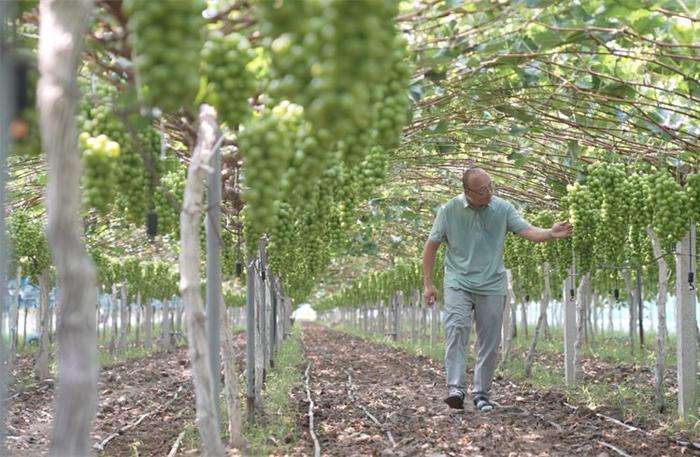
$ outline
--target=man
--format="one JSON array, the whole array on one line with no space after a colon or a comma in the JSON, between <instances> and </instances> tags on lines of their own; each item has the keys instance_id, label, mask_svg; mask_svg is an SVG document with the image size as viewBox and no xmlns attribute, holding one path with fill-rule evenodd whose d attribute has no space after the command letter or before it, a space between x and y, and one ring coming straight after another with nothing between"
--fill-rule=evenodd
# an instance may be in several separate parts
<instances>
[{"instance_id":1,"label":"man","mask_svg":"<svg viewBox=\"0 0 700 457\"><path fill-rule=\"evenodd\" d=\"M494 408L488 397L496 365L507 286L503 257L506 232L510 231L530 241L539 242L565 238L572 234L572 226L566 222L557 222L549 230L532 226L521 217L511 203L493 195L493 183L484 169L474 167L465 171L462 178L464 193L452 199L440 208L423 251L424 300L431 307L437 299L438 294L433 282L436 254L441 242L448 242L445 260L444 291L445 364L448 395L445 401L451 408L462 409L466 392L466 354L473 310L477 334L477 356L471 395L477 411L489 411Z\"/></svg>"}]
</instances>

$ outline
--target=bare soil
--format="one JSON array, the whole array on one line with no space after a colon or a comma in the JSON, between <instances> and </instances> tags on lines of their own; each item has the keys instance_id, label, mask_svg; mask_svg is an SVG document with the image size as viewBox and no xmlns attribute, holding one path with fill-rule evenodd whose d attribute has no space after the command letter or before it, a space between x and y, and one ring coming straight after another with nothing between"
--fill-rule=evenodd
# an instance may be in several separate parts
<instances>
[{"instance_id":1,"label":"bare soil","mask_svg":"<svg viewBox=\"0 0 700 457\"><path fill-rule=\"evenodd\" d=\"M503 379L496 379L492 391L492 398L499 406L490 413L477 412L470 401L465 403L465 411L451 410L442 402L446 393L442 365L428 358L416 356L315 325L308 325L304 330L303 345L310 368L309 388L314 405L314 429L323 456L509 456L589 456L600 457L621 455L659 457L700 455L698 451L672 441L663 430L649 431L618 424L587 408L568 404L562 394L538 391ZM314 455L313 441L309 431L308 404L305 388L295 392L299 405L299 422L303 424L302 445L294 451L294 455ZM613 365L597 368L616 370Z\"/></svg>"},{"instance_id":2,"label":"bare soil","mask_svg":"<svg viewBox=\"0 0 700 457\"><path fill-rule=\"evenodd\" d=\"M195 397L187 348L179 348L168 352L158 352L144 358L130 360L101 370L98 385L99 392L97 413L92 434L95 455L114 457L147 456L167 456L181 432L195 421ZM38 383L32 380L31 370L33 359L21 356L13 373L18 381L11 388L11 399L8 415L7 446L11 456L34 457L47 455L50 441L54 394L54 379ZM189 448L192 440L181 440L176 456L198 455L198 450ZM244 335L240 334L236 336L236 353L241 355L237 362L242 367L245 342ZM192 434L198 434L194 428Z\"/></svg>"},{"instance_id":3,"label":"bare soil","mask_svg":"<svg viewBox=\"0 0 700 457\"><path fill-rule=\"evenodd\" d=\"M563 394L539 390L505 379L495 379L491 398L499 405L493 412L479 413L468 401L463 411L450 410L442 401L446 393L442 364L426 357L417 356L316 325L303 327L302 342L309 369L308 386L313 403L313 430L319 442L321 456L441 457L452 456L562 457L577 456L610 457L620 456L671 457L700 454L692 444L682 445L656 422L625 418L611 406L592 410L583 406L568 404ZM96 455L121 457L132 456L167 456L181 432L195 422L195 402L187 349L181 348L125 362L102 370L100 374L98 410L93 435ZM7 444L12 456L42 456L47 454L50 437L54 390L53 380L37 383L31 380L31 359L19 359L15 372L17 382L12 386ZM646 367L587 361L584 368L589 382L637 383L648 382L653 373ZM292 393L301 440L292 450L272 452L276 456L314 456L314 443L309 425L309 403L305 385L298 385ZM200 455L192 440L185 439L175 455L182 456ZM242 371L245 342L243 334L236 335L237 367ZM540 363L559 367L559 361L542 358Z\"/></svg>"}]
</instances>

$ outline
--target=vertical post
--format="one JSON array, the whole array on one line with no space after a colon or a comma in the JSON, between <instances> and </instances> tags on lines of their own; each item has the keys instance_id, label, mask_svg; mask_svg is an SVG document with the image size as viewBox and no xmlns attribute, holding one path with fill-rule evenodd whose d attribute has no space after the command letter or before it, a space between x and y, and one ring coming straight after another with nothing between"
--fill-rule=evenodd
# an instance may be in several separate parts
<instances>
[{"instance_id":1,"label":"vertical post","mask_svg":"<svg viewBox=\"0 0 700 457\"><path fill-rule=\"evenodd\" d=\"M246 359L247 381L247 416L248 422L252 424L254 419L255 401L255 302L254 291L255 273L253 265L256 259L252 258L247 261L246 271L247 287L247 295L246 332Z\"/></svg>"},{"instance_id":2,"label":"vertical post","mask_svg":"<svg viewBox=\"0 0 700 457\"><path fill-rule=\"evenodd\" d=\"M644 348L644 340L643 317L643 309L642 286L642 282L641 267L637 267L636 276L636 283L638 303L638 317L640 340L640 349L643 350Z\"/></svg>"},{"instance_id":3,"label":"vertical post","mask_svg":"<svg viewBox=\"0 0 700 457\"><path fill-rule=\"evenodd\" d=\"M689 233L677 244L676 269L676 316L677 352L678 368L677 372L678 380L678 409L679 417L686 419L693 413L696 398L696 385L697 381L696 374L697 365L696 318L695 276L696 270L696 225L692 224Z\"/></svg>"},{"instance_id":4,"label":"vertical post","mask_svg":"<svg viewBox=\"0 0 700 457\"><path fill-rule=\"evenodd\" d=\"M14 115L14 84L13 76L8 60L7 52L3 49L5 41L6 25L12 12L13 2L0 1L0 100L4 100L0 105L0 203L1 207L0 214L0 317L5 307L6 295L6 274L7 252L5 222L5 201L6 197L5 186L6 178L5 173L6 161L9 151L9 131L10 123ZM5 441L7 404L6 406L8 376L11 371L10 358L3 338L0 339L0 455L6 455Z\"/></svg>"},{"instance_id":5,"label":"vertical post","mask_svg":"<svg viewBox=\"0 0 700 457\"><path fill-rule=\"evenodd\" d=\"M274 358L277 348L277 308L278 304L277 287L276 281L273 281L271 277L271 305L270 328L270 349L270 366L274 368Z\"/></svg>"},{"instance_id":6,"label":"vertical post","mask_svg":"<svg viewBox=\"0 0 700 457\"><path fill-rule=\"evenodd\" d=\"M207 196L208 210L206 214L206 246L207 250L206 271L206 306L207 328L210 363L212 374L212 392L215 403L215 410L217 427L220 427L220 346L220 323L222 290L221 282L221 152L217 142L211 160L212 171L207 175Z\"/></svg>"},{"instance_id":7,"label":"vertical post","mask_svg":"<svg viewBox=\"0 0 700 457\"><path fill-rule=\"evenodd\" d=\"M439 314L438 305L436 301L431 308L431 322L430 337L430 341L431 349L435 347L437 344L439 328L439 322L438 324Z\"/></svg>"},{"instance_id":8,"label":"vertical post","mask_svg":"<svg viewBox=\"0 0 700 457\"><path fill-rule=\"evenodd\" d=\"M564 342L565 364L565 382L568 387L576 383L575 375L574 356L574 350L576 335L576 313L575 300L574 271L572 265L564 282L563 291L564 321Z\"/></svg>"},{"instance_id":9,"label":"vertical post","mask_svg":"<svg viewBox=\"0 0 700 457\"><path fill-rule=\"evenodd\" d=\"M267 273L266 242L265 238L261 238L259 248L261 284L262 289L260 292L260 312L259 317L260 337L263 353L263 382L265 382L269 360L269 353L270 351L268 345L269 340L267 331L267 300L266 300L269 281L268 282Z\"/></svg>"}]
</instances>

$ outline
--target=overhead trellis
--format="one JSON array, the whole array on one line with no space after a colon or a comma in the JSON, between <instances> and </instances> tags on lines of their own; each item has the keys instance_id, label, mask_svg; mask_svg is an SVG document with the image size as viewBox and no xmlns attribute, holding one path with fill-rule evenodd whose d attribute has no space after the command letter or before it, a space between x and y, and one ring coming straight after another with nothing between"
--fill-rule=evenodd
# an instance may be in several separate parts
<instances>
[{"instance_id":1,"label":"overhead trellis","mask_svg":"<svg viewBox=\"0 0 700 457\"><path fill-rule=\"evenodd\" d=\"M534 204L554 203L589 160L647 161L662 166L698 166L700 151L699 133L700 62L698 3L629 1L553 2L531 0L516 2L472 2L446 1L421 3L401 18L407 35L412 36L417 68L411 93L415 102L414 121L406 131L397 159L406 182L422 183L430 176L452 187L436 170L449 170L448 177L469 165L480 165L493 173L504 195Z\"/></svg>"},{"instance_id":2,"label":"overhead trellis","mask_svg":"<svg viewBox=\"0 0 700 457\"><path fill-rule=\"evenodd\" d=\"M697 165L700 152L700 43L699 2L665 2L637 0L598 0L581 3L536 0L504 1L431 0L404 3L398 20L412 46L415 71L411 93L414 103L413 123L404 131L402 146L394 158L405 184L435 184L446 192L454 186L454 174L468 165L481 165L495 175L503 195L522 201L553 203L592 155L624 159ZM124 32L126 20L117 1L99 0L100 19L90 34L95 45L86 51L91 71L116 83L134 81ZM258 37L252 7L246 2L220 2L206 14L210 22L225 30L244 31L254 43ZM192 118L174 115L165 126L169 139L189 145L193 140ZM37 19L30 14L24 18L29 24ZM438 168L450 173L436 174Z\"/></svg>"},{"instance_id":3,"label":"overhead trellis","mask_svg":"<svg viewBox=\"0 0 700 457\"><path fill-rule=\"evenodd\" d=\"M492 173L500 195L531 206L556 208L567 185L580 178L586 164L595 160L645 161L682 170L698 166L700 123L700 80L699 2L662 2L623 0L599 0L586 2L421 0L402 3L398 23L410 42L414 73L410 94L413 101L412 122L404 131L400 148L389 155L390 170L384 190L374 201L412 209L384 222L382 256L393 249L398 257L415 254L401 251L401 246L423 235L437 204L460 190L459 176L465 167L478 164ZM85 52L83 73L119 87L121 109L139 111L132 92L124 90L135 82L130 47L125 35L126 19L119 0L96 0L98 9ZM212 1L206 15L210 28L243 33L253 43L261 43L253 5L249 1ZM11 164L14 180L10 185L14 207L32 206L41 199L43 167L34 161ZM168 116L162 126L170 148L184 163L195 140L194 117L183 111ZM233 135L224 143L231 152L224 168L231 176L240 176L241 158ZM239 185L225 189L224 211L233 218L242 205ZM35 38L36 13L29 12L23 17L20 38L32 42ZM253 104L261 104L261 97L254 97Z\"/></svg>"}]
</instances>

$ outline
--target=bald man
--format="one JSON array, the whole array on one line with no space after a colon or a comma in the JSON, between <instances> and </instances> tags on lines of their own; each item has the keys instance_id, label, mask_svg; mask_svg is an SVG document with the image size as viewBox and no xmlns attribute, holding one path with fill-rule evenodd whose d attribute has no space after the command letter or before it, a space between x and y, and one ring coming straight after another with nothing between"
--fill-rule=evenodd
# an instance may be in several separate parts
<instances>
[{"instance_id":1,"label":"bald man","mask_svg":"<svg viewBox=\"0 0 700 457\"><path fill-rule=\"evenodd\" d=\"M483 412L493 410L489 395L496 365L507 286L503 257L506 233L510 231L530 241L539 242L566 238L572 234L572 226L566 222L558 222L548 229L534 227L522 218L511 203L494 195L494 186L488 173L480 168L470 168L464 172L462 179L464 193L453 198L440 208L425 246L423 254L424 298L429 307L437 301L438 293L433 283L433 275L437 250L442 242L448 243L445 261L444 289L445 365L448 395L445 401L452 409L463 409L466 392L467 350L472 316L475 320L477 337L477 352L471 396L476 410Z\"/></svg>"}]
</instances>

